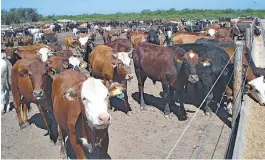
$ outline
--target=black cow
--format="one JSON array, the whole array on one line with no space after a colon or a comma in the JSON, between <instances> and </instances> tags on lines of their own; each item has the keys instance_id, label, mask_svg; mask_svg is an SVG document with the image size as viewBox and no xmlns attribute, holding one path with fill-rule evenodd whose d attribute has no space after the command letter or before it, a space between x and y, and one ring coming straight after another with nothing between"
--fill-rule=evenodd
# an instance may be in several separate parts
<instances>
[{"instance_id":1,"label":"black cow","mask_svg":"<svg viewBox=\"0 0 265 160\"><path fill-rule=\"evenodd\" d=\"M159 32L155 31L157 30L151 29L146 33L148 33L147 42L152 43L158 45L160 45L160 41L158 36L157 33Z\"/></svg>"},{"instance_id":2,"label":"black cow","mask_svg":"<svg viewBox=\"0 0 265 160\"><path fill-rule=\"evenodd\" d=\"M202 91L203 97L205 97L217 79L217 78L225 67L230 58L229 57L225 50L212 44L178 44L171 47L175 48L179 47L187 51L191 50L197 53L199 56L201 60L199 60L201 64L196 66L196 73L199 77L199 81L201 82L202 86ZM207 96L206 103L204 107L204 112L205 110L206 115L210 115L211 111L210 106L211 101L212 103L213 97L218 103L220 98L221 94L224 90L228 80L232 72L232 64L229 64L222 74L217 84L214 88L212 92ZM203 60L205 61L200 61Z\"/></svg>"},{"instance_id":3,"label":"black cow","mask_svg":"<svg viewBox=\"0 0 265 160\"><path fill-rule=\"evenodd\" d=\"M43 35L43 43L48 44L54 44L58 43L57 35L54 33L47 33Z\"/></svg>"}]
</instances>

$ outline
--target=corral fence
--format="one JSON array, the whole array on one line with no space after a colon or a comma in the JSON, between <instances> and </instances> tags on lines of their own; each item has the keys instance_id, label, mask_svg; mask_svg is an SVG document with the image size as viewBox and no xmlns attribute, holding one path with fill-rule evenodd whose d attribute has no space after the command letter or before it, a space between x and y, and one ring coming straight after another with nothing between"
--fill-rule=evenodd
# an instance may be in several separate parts
<instances>
[{"instance_id":1,"label":"corral fence","mask_svg":"<svg viewBox=\"0 0 265 160\"><path fill-rule=\"evenodd\" d=\"M226 151L224 158L227 159L242 159L245 143L245 128L247 120L248 106L247 96L244 92L244 87L246 79L246 72L244 76L243 75L242 67L243 47L243 43L241 42L237 42L238 52L235 53L234 70L234 85L233 98L232 121L232 127L227 146ZM250 53L255 53L251 51L254 48L252 48L254 36L254 31L255 27L253 22L248 24L250 25L248 26L250 27L246 28L245 39L245 44L248 49L249 49ZM264 40L265 42L265 37L263 25L261 24L260 28Z\"/></svg>"}]
</instances>

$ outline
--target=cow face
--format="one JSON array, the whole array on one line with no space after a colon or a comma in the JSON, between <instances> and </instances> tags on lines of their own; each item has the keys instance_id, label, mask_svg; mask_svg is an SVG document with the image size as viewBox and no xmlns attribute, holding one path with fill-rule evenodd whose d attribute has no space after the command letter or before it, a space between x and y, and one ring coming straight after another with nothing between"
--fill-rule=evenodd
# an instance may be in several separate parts
<instances>
[{"instance_id":1,"label":"cow face","mask_svg":"<svg viewBox=\"0 0 265 160\"><path fill-rule=\"evenodd\" d=\"M249 92L250 90L250 94L262 105L265 105L265 89L264 76L260 76L262 77L259 77L249 82L248 81L248 85L250 86Z\"/></svg>"},{"instance_id":2,"label":"cow face","mask_svg":"<svg viewBox=\"0 0 265 160\"><path fill-rule=\"evenodd\" d=\"M109 97L116 96L120 94L123 90L125 90L123 85L117 83L113 83L111 84L107 82L103 82L102 80L93 78L94 77L90 77L82 83L78 89L73 88L69 88L64 94L64 96L67 100L72 101L78 99L80 99L84 107L85 114L89 124L92 122L93 127L97 128L98 129L103 129L107 127L111 122L111 117L109 113L108 114L108 109Z\"/></svg>"},{"instance_id":3,"label":"cow face","mask_svg":"<svg viewBox=\"0 0 265 160\"><path fill-rule=\"evenodd\" d=\"M4 49L5 55L6 53L6 57L8 60L12 59L13 55L16 51L16 49L12 47L7 47Z\"/></svg>"},{"instance_id":4,"label":"cow face","mask_svg":"<svg viewBox=\"0 0 265 160\"><path fill-rule=\"evenodd\" d=\"M149 34L147 38L147 42L152 43L158 45L160 45L159 36L158 38L157 31L153 30L151 30L147 33Z\"/></svg>"},{"instance_id":5,"label":"cow face","mask_svg":"<svg viewBox=\"0 0 265 160\"><path fill-rule=\"evenodd\" d=\"M241 33L238 27L236 25L232 28L231 33L232 37L235 36L241 36Z\"/></svg>"},{"instance_id":6,"label":"cow face","mask_svg":"<svg viewBox=\"0 0 265 160\"><path fill-rule=\"evenodd\" d=\"M55 75L62 72L66 69L68 69L69 65L69 63L68 58L64 57L56 56L50 56L46 62L47 66L48 64L49 70L49 74L51 75Z\"/></svg>"},{"instance_id":7,"label":"cow face","mask_svg":"<svg viewBox=\"0 0 265 160\"><path fill-rule=\"evenodd\" d=\"M24 77L28 76L31 81L33 88L33 95L37 100L41 100L44 96L44 88L46 87L46 83L47 69L46 64L40 61L35 61L30 64L29 63L28 69L22 69L19 73L20 76Z\"/></svg>"},{"instance_id":8,"label":"cow face","mask_svg":"<svg viewBox=\"0 0 265 160\"><path fill-rule=\"evenodd\" d=\"M175 60L177 61L175 62L182 62L183 64L184 70L186 74L188 77L188 81L192 83L197 83L199 81L199 77L198 77L196 68L199 63L199 55L193 51L191 50L187 52L180 58L178 56Z\"/></svg>"},{"instance_id":9,"label":"cow face","mask_svg":"<svg viewBox=\"0 0 265 160\"><path fill-rule=\"evenodd\" d=\"M133 78L133 77L130 66L131 61L130 56L130 52L118 52L117 55L117 60L115 66L114 64L114 68L117 67L117 71L118 75L126 79L127 80L129 80Z\"/></svg>"},{"instance_id":10,"label":"cow face","mask_svg":"<svg viewBox=\"0 0 265 160\"><path fill-rule=\"evenodd\" d=\"M42 48L37 51L37 55L39 55L41 60L44 62L46 62L47 61L49 56L53 56L53 55L50 49L46 48Z\"/></svg>"}]
</instances>

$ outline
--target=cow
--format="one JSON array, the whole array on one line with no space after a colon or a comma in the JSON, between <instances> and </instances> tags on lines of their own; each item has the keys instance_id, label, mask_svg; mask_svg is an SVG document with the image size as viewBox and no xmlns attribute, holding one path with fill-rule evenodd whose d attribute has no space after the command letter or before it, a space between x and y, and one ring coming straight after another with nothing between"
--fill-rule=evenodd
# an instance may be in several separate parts
<instances>
[{"instance_id":1,"label":"cow","mask_svg":"<svg viewBox=\"0 0 265 160\"><path fill-rule=\"evenodd\" d=\"M57 44L58 42L56 33L45 33L43 36L43 43L46 44Z\"/></svg>"},{"instance_id":2,"label":"cow","mask_svg":"<svg viewBox=\"0 0 265 160\"><path fill-rule=\"evenodd\" d=\"M108 127L111 122L111 117L108 111L108 101L109 97L116 96L117 92L113 92L118 89L119 91L124 90L123 86L116 83L110 84L101 80L90 77L88 78L82 74L76 71L71 70L67 70L61 73L54 78L52 86L52 95L53 107L55 118L59 126L59 139L61 143L61 156L65 151L65 139L62 134L62 130L68 133L71 144L74 151L77 159L85 159L90 157L86 157L85 152L83 148L92 154L98 148L99 153L97 157L92 158L97 159L101 158L106 159L107 155L109 142Z\"/></svg>"},{"instance_id":3,"label":"cow","mask_svg":"<svg viewBox=\"0 0 265 160\"><path fill-rule=\"evenodd\" d=\"M210 37L204 34L199 33L185 32L178 32L173 36L172 40L173 44L179 44L194 43L197 39L204 38L208 38Z\"/></svg>"},{"instance_id":4,"label":"cow","mask_svg":"<svg viewBox=\"0 0 265 160\"><path fill-rule=\"evenodd\" d=\"M131 42L132 44L134 49L137 48L138 45L143 42L147 41L147 37L149 35L147 34L143 31L135 31L131 32L128 32L126 36L127 36L127 37Z\"/></svg>"},{"instance_id":5,"label":"cow","mask_svg":"<svg viewBox=\"0 0 265 160\"><path fill-rule=\"evenodd\" d=\"M160 41L158 36L158 32L156 30L152 29L151 29L146 33L148 34L147 38L147 42L152 43L158 45L160 45Z\"/></svg>"},{"instance_id":6,"label":"cow","mask_svg":"<svg viewBox=\"0 0 265 160\"><path fill-rule=\"evenodd\" d=\"M92 52L88 62L90 66L91 70L91 74L93 77L102 79L107 81L111 80L122 84L127 88L127 80L129 80L133 78L130 67L130 63L131 61L129 57L130 55L126 52L117 52L115 51L111 48L105 45L98 45ZM124 97L120 97L124 103L125 105L125 111L128 115L132 114L130 106L129 106L127 93L128 92L124 93Z\"/></svg>"},{"instance_id":7,"label":"cow","mask_svg":"<svg viewBox=\"0 0 265 160\"><path fill-rule=\"evenodd\" d=\"M58 137L58 132L51 132L53 129L56 130L57 126L52 124L53 125L48 125L48 117L44 113L48 111L52 112L52 102L49 94L52 90L51 85L51 79L48 73L48 68L46 63L36 60L21 59L16 62L12 69L11 74L11 85L12 93L14 97L14 104L16 111L19 125L21 130L29 125L28 120L27 110L31 103L35 103L38 107L40 113L43 119L51 139L55 143ZM23 116L23 121L21 115L21 106L22 104Z\"/></svg>"},{"instance_id":8,"label":"cow","mask_svg":"<svg viewBox=\"0 0 265 160\"><path fill-rule=\"evenodd\" d=\"M192 50L198 54L200 58L195 66L194 71L198 76L198 80L194 83L190 81L191 83L196 84L197 82L201 82L202 86L202 93L203 97L206 97L206 102L203 108L205 113L207 116L211 114L212 113L210 107L211 101L212 103L213 98L218 102L219 99L220 101L221 91L225 89L225 85L227 84L227 80L232 73L232 65L228 65L230 59L228 55L225 50L212 44L181 44L183 45L177 44L179 45L174 45L171 47L176 48L180 47L186 51L188 51ZM220 74L221 74L220 78L217 83L217 84L214 88L210 93L208 93Z\"/></svg>"},{"instance_id":9,"label":"cow","mask_svg":"<svg viewBox=\"0 0 265 160\"><path fill-rule=\"evenodd\" d=\"M68 36L69 37L65 37L64 40L66 48L67 49L69 49L71 47L72 48L76 48L78 45L78 40L76 38Z\"/></svg>"},{"instance_id":10,"label":"cow","mask_svg":"<svg viewBox=\"0 0 265 160\"><path fill-rule=\"evenodd\" d=\"M238 27L235 25L235 26L227 28L223 28L215 29L216 33L214 34L218 37L220 36L227 37L232 37L230 38L234 39L234 37L241 36L241 33Z\"/></svg>"},{"instance_id":11,"label":"cow","mask_svg":"<svg viewBox=\"0 0 265 160\"><path fill-rule=\"evenodd\" d=\"M33 38L29 36L25 36L18 38L18 46L26 46L34 44L33 43Z\"/></svg>"},{"instance_id":12,"label":"cow","mask_svg":"<svg viewBox=\"0 0 265 160\"><path fill-rule=\"evenodd\" d=\"M33 42L34 44L41 43L43 39L43 33L35 33L33 36Z\"/></svg>"},{"instance_id":13,"label":"cow","mask_svg":"<svg viewBox=\"0 0 265 160\"><path fill-rule=\"evenodd\" d=\"M118 38L118 39L111 41L113 42L106 43L104 44L110 47L114 50L118 52L130 52L131 50L131 44L129 40L125 39Z\"/></svg>"},{"instance_id":14,"label":"cow","mask_svg":"<svg viewBox=\"0 0 265 160\"><path fill-rule=\"evenodd\" d=\"M83 60L88 60L88 58L90 54L95 46L95 45L91 40L89 36L85 37L82 37L78 38L78 42L77 42L79 46L78 45L79 49L79 50L82 56Z\"/></svg>"},{"instance_id":15,"label":"cow","mask_svg":"<svg viewBox=\"0 0 265 160\"><path fill-rule=\"evenodd\" d=\"M257 88L259 89L255 91L257 92L251 92L251 94L254 97L259 101L261 105L265 105L264 103L265 101L265 97L261 96L265 94L265 89L256 85L255 81L259 81L260 77L265 75L264 71L262 72L263 71L259 68L257 68L253 62L251 55L250 57L250 52L245 46L243 51L242 64L244 69L247 65L248 66L246 70L246 83L248 86L246 87L250 88L250 91L253 88ZM232 57L234 54L236 50L236 44L233 42L224 42L216 40L204 39L200 39L195 42L197 43L207 43L215 45L222 48L226 51L230 58L232 58L230 63L234 64L234 58ZM232 96L232 94L231 93L227 93L227 95ZM229 87L227 92L229 92L230 88ZM258 97L262 97L263 98L258 98Z\"/></svg>"},{"instance_id":16,"label":"cow","mask_svg":"<svg viewBox=\"0 0 265 160\"><path fill-rule=\"evenodd\" d=\"M39 59L43 61L44 62L47 60L48 56L53 54L52 48L46 45L40 44L36 44L38 45L29 46L19 47L15 49L11 47L6 48L5 51L7 58L11 63L13 65L15 64L18 59Z\"/></svg>"},{"instance_id":17,"label":"cow","mask_svg":"<svg viewBox=\"0 0 265 160\"><path fill-rule=\"evenodd\" d=\"M14 37L8 37L10 36L6 37L3 38L5 42L5 47L14 47Z\"/></svg>"},{"instance_id":18,"label":"cow","mask_svg":"<svg viewBox=\"0 0 265 160\"><path fill-rule=\"evenodd\" d=\"M162 46L157 46L153 44L144 42L137 47L133 52L133 56L135 71L137 77L139 90L140 108L142 111L147 109L145 104L144 95L144 82L148 76L153 82L159 81L162 83L163 93L164 107L163 111L165 115L165 118L171 118L170 110L170 106L173 102L171 98L173 96L175 90L180 104L179 108L181 115L178 120L185 120L187 119L182 98L182 92L184 88L186 81L191 81L195 83L198 78L194 70L193 61L198 61L198 55L194 52L190 51L186 52L186 51L180 48L170 48Z\"/></svg>"},{"instance_id":19,"label":"cow","mask_svg":"<svg viewBox=\"0 0 265 160\"><path fill-rule=\"evenodd\" d=\"M3 59L1 58L0 62L1 72L1 114L5 113L8 108L6 107L10 106L9 97L9 92L11 88L10 86L9 79L9 75L8 66L7 62Z\"/></svg>"}]
</instances>

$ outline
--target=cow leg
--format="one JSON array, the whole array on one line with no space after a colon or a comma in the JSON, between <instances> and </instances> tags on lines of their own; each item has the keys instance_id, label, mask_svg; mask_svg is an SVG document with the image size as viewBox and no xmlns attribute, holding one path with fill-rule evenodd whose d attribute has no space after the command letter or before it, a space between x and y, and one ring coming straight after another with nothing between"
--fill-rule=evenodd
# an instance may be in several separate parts
<instances>
[{"instance_id":1,"label":"cow leg","mask_svg":"<svg viewBox=\"0 0 265 160\"><path fill-rule=\"evenodd\" d=\"M23 109L23 128L25 128L29 125L28 118L28 106L26 106L30 104L23 104L22 111Z\"/></svg>"},{"instance_id":2,"label":"cow leg","mask_svg":"<svg viewBox=\"0 0 265 160\"><path fill-rule=\"evenodd\" d=\"M208 106L210 105L213 98L213 93L211 92L206 99L206 103L204 107L204 111L207 116L211 115L211 108ZM205 97L210 89L211 88L209 88L205 86L203 87L205 87L204 92L204 97Z\"/></svg>"},{"instance_id":3,"label":"cow leg","mask_svg":"<svg viewBox=\"0 0 265 160\"><path fill-rule=\"evenodd\" d=\"M164 109L165 118L171 118L170 113L170 109L169 102L171 102L170 95L170 88L168 84L162 84L163 92L163 99L165 104Z\"/></svg>"},{"instance_id":4,"label":"cow leg","mask_svg":"<svg viewBox=\"0 0 265 160\"><path fill-rule=\"evenodd\" d=\"M77 143L77 139L75 133L72 131L70 131L69 134L70 141L73 149L75 152L77 160L78 159L87 159L87 158L83 150L83 149L82 145Z\"/></svg>"},{"instance_id":5,"label":"cow leg","mask_svg":"<svg viewBox=\"0 0 265 160\"><path fill-rule=\"evenodd\" d=\"M21 103L20 94L19 97L15 97L17 96L13 94L14 96L15 108L17 115L18 120L20 128L21 129L25 128L23 126L23 122L21 116L21 105L20 107Z\"/></svg>"},{"instance_id":6,"label":"cow leg","mask_svg":"<svg viewBox=\"0 0 265 160\"><path fill-rule=\"evenodd\" d=\"M126 114L130 116L131 115L133 114L130 106L128 102L127 86L127 81L125 81L125 86L126 90L124 94L124 98L123 103L124 101L125 110Z\"/></svg>"},{"instance_id":7,"label":"cow leg","mask_svg":"<svg viewBox=\"0 0 265 160\"><path fill-rule=\"evenodd\" d=\"M37 104L38 108L38 109L43 119L47 130L48 130L47 134L44 135L50 134L51 134L47 119L42 108L42 106L38 105ZM52 135L50 135L50 136L51 136Z\"/></svg>"},{"instance_id":8,"label":"cow leg","mask_svg":"<svg viewBox=\"0 0 265 160\"><path fill-rule=\"evenodd\" d=\"M108 153L109 140L109 136L107 131L106 139L105 137L103 141L101 144L100 152L99 159L107 159L107 154L108 156L107 151Z\"/></svg>"},{"instance_id":9,"label":"cow leg","mask_svg":"<svg viewBox=\"0 0 265 160\"><path fill-rule=\"evenodd\" d=\"M58 124L57 128L58 126L58 132L59 134L58 139L60 146L61 144L60 152L60 156L62 159L66 159L67 157L66 149L65 145L66 147L65 142L65 137L63 137L63 133L62 129Z\"/></svg>"},{"instance_id":10,"label":"cow leg","mask_svg":"<svg viewBox=\"0 0 265 160\"><path fill-rule=\"evenodd\" d=\"M179 105L178 110L180 114L178 118L181 122L182 121L187 120L187 116L186 111L184 107L183 98L183 89L181 90L177 90L177 98L179 101L180 107Z\"/></svg>"},{"instance_id":11,"label":"cow leg","mask_svg":"<svg viewBox=\"0 0 265 160\"><path fill-rule=\"evenodd\" d=\"M142 74L140 69L137 69L136 72L137 77L138 81L139 94L140 104L140 109L143 110L147 110L147 108L145 104L144 95L144 84L147 77L148 76L145 76L143 72Z\"/></svg>"}]
</instances>

